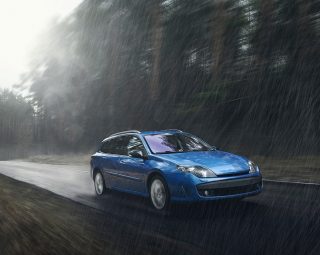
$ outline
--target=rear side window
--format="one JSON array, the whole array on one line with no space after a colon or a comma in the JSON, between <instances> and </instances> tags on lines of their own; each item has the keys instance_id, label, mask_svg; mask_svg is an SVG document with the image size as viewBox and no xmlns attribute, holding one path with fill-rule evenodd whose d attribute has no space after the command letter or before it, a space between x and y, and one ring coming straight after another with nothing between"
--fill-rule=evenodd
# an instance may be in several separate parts
<instances>
[{"instance_id":1,"label":"rear side window","mask_svg":"<svg viewBox=\"0 0 320 255\"><path fill-rule=\"evenodd\" d=\"M121 137L116 137L108 140L103 143L101 147L101 152L110 154L123 155L127 155L127 149L128 141L128 137L124 136L119 136Z\"/></svg>"},{"instance_id":2,"label":"rear side window","mask_svg":"<svg viewBox=\"0 0 320 255\"><path fill-rule=\"evenodd\" d=\"M114 141L112 140L108 140L104 142L103 143L101 147L100 151L104 153L113 154L113 149L114 145L113 147Z\"/></svg>"},{"instance_id":3,"label":"rear side window","mask_svg":"<svg viewBox=\"0 0 320 255\"><path fill-rule=\"evenodd\" d=\"M121 136L113 139L114 142L113 147L114 145L113 149L114 153L113 154L123 155L127 155L127 150L128 138L125 136Z\"/></svg>"},{"instance_id":4,"label":"rear side window","mask_svg":"<svg viewBox=\"0 0 320 255\"><path fill-rule=\"evenodd\" d=\"M100 151L104 153L120 155L128 155L129 151L136 150L140 150L144 152L145 154L145 149L141 141L138 137L134 136L121 136L119 137L113 138L106 141L102 144Z\"/></svg>"}]
</instances>

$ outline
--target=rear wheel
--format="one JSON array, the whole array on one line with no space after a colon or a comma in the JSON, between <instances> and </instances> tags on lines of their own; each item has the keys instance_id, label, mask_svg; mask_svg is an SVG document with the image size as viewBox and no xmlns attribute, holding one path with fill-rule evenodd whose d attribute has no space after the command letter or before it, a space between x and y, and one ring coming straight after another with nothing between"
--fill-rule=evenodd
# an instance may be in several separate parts
<instances>
[{"instance_id":1,"label":"rear wheel","mask_svg":"<svg viewBox=\"0 0 320 255\"><path fill-rule=\"evenodd\" d=\"M104 194L106 190L104 179L102 174L100 171L96 173L94 178L94 182L95 190L97 195L100 196Z\"/></svg>"},{"instance_id":2,"label":"rear wheel","mask_svg":"<svg viewBox=\"0 0 320 255\"><path fill-rule=\"evenodd\" d=\"M154 208L159 211L164 211L168 208L170 199L170 195L165 181L162 177L157 175L153 177L150 183L149 191L150 195L151 202Z\"/></svg>"}]
</instances>

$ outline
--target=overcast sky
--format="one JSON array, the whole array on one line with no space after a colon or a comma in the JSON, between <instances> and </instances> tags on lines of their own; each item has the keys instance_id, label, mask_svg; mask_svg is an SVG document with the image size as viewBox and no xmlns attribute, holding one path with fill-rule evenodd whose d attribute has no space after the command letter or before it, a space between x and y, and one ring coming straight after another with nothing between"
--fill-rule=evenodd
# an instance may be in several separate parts
<instances>
[{"instance_id":1,"label":"overcast sky","mask_svg":"<svg viewBox=\"0 0 320 255\"><path fill-rule=\"evenodd\" d=\"M81 0L0 0L0 88L9 88L15 83L19 81L20 74L26 71L28 67L28 63L30 59L31 52L37 41L37 37L46 27L52 18L60 17L64 17L72 12L73 9L83 1Z\"/></svg>"}]
</instances>

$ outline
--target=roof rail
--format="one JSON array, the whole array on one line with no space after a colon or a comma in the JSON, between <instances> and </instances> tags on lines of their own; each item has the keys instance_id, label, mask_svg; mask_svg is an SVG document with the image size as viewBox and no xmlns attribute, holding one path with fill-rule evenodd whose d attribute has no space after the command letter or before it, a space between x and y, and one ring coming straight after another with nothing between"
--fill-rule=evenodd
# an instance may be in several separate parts
<instances>
[{"instance_id":1,"label":"roof rail","mask_svg":"<svg viewBox=\"0 0 320 255\"><path fill-rule=\"evenodd\" d=\"M133 133L142 133L140 131L136 130L126 130L128 131L124 131L116 133L115 133L108 136L113 136L122 134Z\"/></svg>"},{"instance_id":2,"label":"roof rail","mask_svg":"<svg viewBox=\"0 0 320 255\"><path fill-rule=\"evenodd\" d=\"M184 131L182 131L178 129L167 129L163 130L160 131L174 131L182 133Z\"/></svg>"}]
</instances>

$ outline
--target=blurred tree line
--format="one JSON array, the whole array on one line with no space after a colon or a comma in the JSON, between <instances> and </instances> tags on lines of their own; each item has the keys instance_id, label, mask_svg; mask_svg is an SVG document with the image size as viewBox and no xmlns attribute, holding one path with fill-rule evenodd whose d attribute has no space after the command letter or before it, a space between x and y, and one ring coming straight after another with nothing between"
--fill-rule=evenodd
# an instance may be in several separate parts
<instances>
[{"instance_id":1,"label":"blurred tree line","mask_svg":"<svg viewBox=\"0 0 320 255\"><path fill-rule=\"evenodd\" d=\"M25 100L22 96L18 96L12 92L5 90L0 90L0 156L0 160L11 158L15 155L27 155L26 153L30 148L33 143L33 139L34 113L32 105Z\"/></svg>"},{"instance_id":2,"label":"blurred tree line","mask_svg":"<svg viewBox=\"0 0 320 255\"><path fill-rule=\"evenodd\" d=\"M315 0L136 0L86 0L67 18L53 23L35 50L31 70L24 78L21 89L29 88L36 119L34 141L39 144L50 145L50 149L61 148L68 150L84 150L93 147L111 132L129 129L154 130L169 128L177 128L196 133L223 149L259 154L282 153L319 153L320 123L320 37L320 1Z\"/></svg>"}]
</instances>

